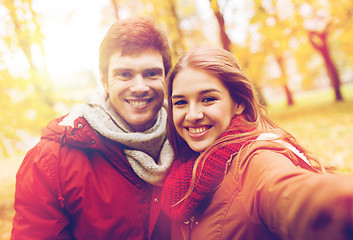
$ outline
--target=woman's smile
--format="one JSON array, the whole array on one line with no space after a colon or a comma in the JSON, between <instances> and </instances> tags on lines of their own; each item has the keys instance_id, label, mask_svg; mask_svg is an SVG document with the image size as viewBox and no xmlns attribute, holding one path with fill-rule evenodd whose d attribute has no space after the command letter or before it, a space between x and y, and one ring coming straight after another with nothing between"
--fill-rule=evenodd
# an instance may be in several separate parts
<instances>
[{"instance_id":1,"label":"woman's smile","mask_svg":"<svg viewBox=\"0 0 353 240\"><path fill-rule=\"evenodd\" d=\"M188 134L190 138L196 140L194 141L198 141L203 138L207 137L207 135L212 127L211 125L202 125L198 126L189 126L184 128L188 131Z\"/></svg>"}]
</instances>

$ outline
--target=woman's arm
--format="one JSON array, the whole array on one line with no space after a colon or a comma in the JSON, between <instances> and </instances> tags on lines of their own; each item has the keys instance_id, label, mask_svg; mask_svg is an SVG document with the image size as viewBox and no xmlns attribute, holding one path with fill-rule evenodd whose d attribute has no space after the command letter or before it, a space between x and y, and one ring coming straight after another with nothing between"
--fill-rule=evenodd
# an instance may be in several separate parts
<instances>
[{"instance_id":1,"label":"woman's arm","mask_svg":"<svg viewBox=\"0 0 353 240\"><path fill-rule=\"evenodd\" d=\"M305 170L295 166L286 155L269 150L255 152L247 159L245 164L241 164L241 184L244 197L244 206L254 221L263 221L271 231L276 232L282 239L336 239L352 239L353 235L353 177L315 173Z\"/></svg>"}]
</instances>

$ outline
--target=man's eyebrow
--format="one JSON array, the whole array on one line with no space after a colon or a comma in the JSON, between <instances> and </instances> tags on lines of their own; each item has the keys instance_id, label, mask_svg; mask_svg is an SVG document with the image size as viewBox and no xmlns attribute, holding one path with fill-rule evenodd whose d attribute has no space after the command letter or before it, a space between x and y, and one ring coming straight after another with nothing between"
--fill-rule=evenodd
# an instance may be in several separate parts
<instances>
[{"instance_id":1,"label":"man's eyebrow","mask_svg":"<svg viewBox=\"0 0 353 240\"><path fill-rule=\"evenodd\" d=\"M142 71L159 71L163 72L164 69L159 67L154 67L150 68L147 68Z\"/></svg>"},{"instance_id":2,"label":"man's eyebrow","mask_svg":"<svg viewBox=\"0 0 353 240\"><path fill-rule=\"evenodd\" d=\"M113 68L112 71L112 72L123 71L127 71L134 72L135 70L130 68L124 67L115 67L117 68ZM148 71L162 71L163 73L163 68L157 67L150 67L152 68L147 68L142 70L143 72Z\"/></svg>"},{"instance_id":3,"label":"man's eyebrow","mask_svg":"<svg viewBox=\"0 0 353 240\"><path fill-rule=\"evenodd\" d=\"M115 72L126 71L134 71L132 69L121 67L122 68L118 67L117 68L113 68L112 71L112 72L117 73Z\"/></svg>"}]
</instances>

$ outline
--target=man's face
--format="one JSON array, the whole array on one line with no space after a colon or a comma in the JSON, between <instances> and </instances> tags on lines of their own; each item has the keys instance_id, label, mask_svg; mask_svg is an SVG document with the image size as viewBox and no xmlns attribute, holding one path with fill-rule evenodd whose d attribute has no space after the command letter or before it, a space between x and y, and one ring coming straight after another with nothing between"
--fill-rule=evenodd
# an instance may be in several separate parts
<instances>
[{"instance_id":1,"label":"man's face","mask_svg":"<svg viewBox=\"0 0 353 240\"><path fill-rule=\"evenodd\" d=\"M163 88L165 75L162 55L157 50L151 49L147 49L141 53L132 55L121 56L121 51L115 52L110 58L108 70L108 80L103 84L109 96L110 102L115 110L130 126L134 131L143 131L153 126L156 120L159 111L163 103Z\"/></svg>"}]
</instances>

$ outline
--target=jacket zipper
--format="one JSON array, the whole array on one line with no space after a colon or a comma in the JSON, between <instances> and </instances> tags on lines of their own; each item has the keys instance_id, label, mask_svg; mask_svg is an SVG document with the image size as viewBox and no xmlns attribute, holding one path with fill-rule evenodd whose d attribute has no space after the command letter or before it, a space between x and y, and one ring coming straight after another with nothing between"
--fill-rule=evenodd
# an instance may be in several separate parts
<instances>
[{"instance_id":1,"label":"jacket zipper","mask_svg":"<svg viewBox=\"0 0 353 240\"><path fill-rule=\"evenodd\" d=\"M198 221L195 221L195 217L193 216L191 216L189 220L184 221L184 224L189 225L188 232L188 240L191 240L191 235L192 229L194 226L198 225Z\"/></svg>"}]
</instances>

